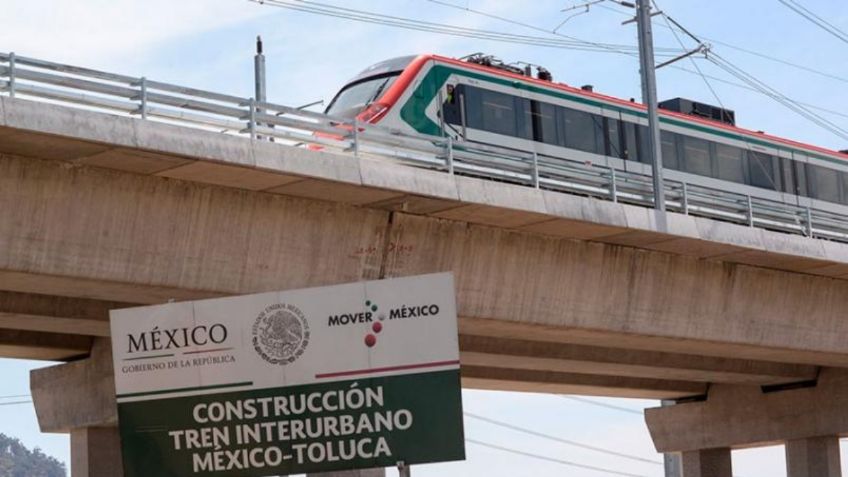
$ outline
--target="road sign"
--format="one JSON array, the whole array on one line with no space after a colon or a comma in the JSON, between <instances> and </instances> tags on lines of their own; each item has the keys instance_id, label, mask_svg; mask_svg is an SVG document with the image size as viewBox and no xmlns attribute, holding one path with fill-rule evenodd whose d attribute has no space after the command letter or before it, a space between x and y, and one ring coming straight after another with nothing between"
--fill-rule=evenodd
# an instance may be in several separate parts
<instances>
[{"instance_id":1,"label":"road sign","mask_svg":"<svg viewBox=\"0 0 848 477\"><path fill-rule=\"evenodd\" d=\"M401 460L407 465L464 459L457 325L453 275L446 273L404 278L117 310L110 313L119 423L126 477L254 476L393 466Z\"/></svg>"}]
</instances>

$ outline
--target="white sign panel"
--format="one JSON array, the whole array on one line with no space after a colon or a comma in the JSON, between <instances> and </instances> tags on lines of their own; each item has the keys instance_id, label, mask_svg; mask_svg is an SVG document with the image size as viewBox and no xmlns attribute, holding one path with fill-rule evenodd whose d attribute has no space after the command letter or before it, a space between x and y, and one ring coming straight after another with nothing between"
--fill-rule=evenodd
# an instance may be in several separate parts
<instances>
[{"instance_id":1,"label":"white sign panel","mask_svg":"<svg viewBox=\"0 0 848 477\"><path fill-rule=\"evenodd\" d=\"M261 475L384 466L403 461L410 463L463 459L458 341L453 276L448 273L154 306L112 311L111 318L114 366L126 476Z\"/></svg>"}]
</instances>

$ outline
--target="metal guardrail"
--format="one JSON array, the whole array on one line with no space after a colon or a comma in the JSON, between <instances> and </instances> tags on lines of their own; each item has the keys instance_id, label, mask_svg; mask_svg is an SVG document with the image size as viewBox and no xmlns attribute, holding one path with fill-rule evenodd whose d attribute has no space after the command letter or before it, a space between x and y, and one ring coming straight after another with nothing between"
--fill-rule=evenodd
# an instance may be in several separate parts
<instances>
[{"instance_id":1,"label":"metal guardrail","mask_svg":"<svg viewBox=\"0 0 848 477\"><path fill-rule=\"evenodd\" d=\"M141 118L299 146L314 145L358 156L362 154L385 156L411 166L440 170L450 174L469 175L545 189L649 207L653 205L652 181L650 176L586 163L569 159L410 133L276 104L134 77L0 53L0 93L99 111L135 115ZM848 216L666 179L666 207L671 211L816 238L848 242Z\"/></svg>"}]
</instances>

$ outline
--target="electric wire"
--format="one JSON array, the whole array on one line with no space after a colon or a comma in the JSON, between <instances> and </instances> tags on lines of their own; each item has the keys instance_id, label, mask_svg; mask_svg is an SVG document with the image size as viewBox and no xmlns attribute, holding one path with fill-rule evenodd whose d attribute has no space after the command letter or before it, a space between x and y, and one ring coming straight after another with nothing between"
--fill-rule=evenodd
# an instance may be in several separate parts
<instances>
[{"instance_id":1,"label":"electric wire","mask_svg":"<svg viewBox=\"0 0 848 477\"><path fill-rule=\"evenodd\" d=\"M32 401L31 400L27 400L25 401L16 401L0 403L0 406L5 406L16 405L32 403Z\"/></svg>"},{"instance_id":2,"label":"electric wire","mask_svg":"<svg viewBox=\"0 0 848 477\"><path fill-rule=\"evenodd\" d=\"M810 73L823 77L841 82L848 83L848 78L823 71L807 66L796 63L774 56L746 48L713 38L701 35L696 36L711 43L719 45L754 56ZM624 16L632 16L631 14L607 5L599 4L598 7L617 13ZM676 30L669 26L660 24L661 27L671 30Z\"/></svg>"},{"instance_id":3,"label":"electric wire","mask_svg":"<svg viewBox=\"0 0 848 477\"><path fill-rule=\"evenodd\" d=\"M637 474L583 464L533 453L523 451L511 448L485 442L470 438L465 438L466 442L513 454L568 466L572 467L585 469L607 474L628 477L650 477L644 474Z\"/></svg>"},{"instance_id":4,"label":"electric wire","mask_svg":"<svg viewBox=\"0 0 848 477\"><path fill-rule=\"evenodd\" d=\"M250 0L256 3L265 4L302 12L368 23L401 28L418 31L503 42L537 46L597 52L604 51L611 51L618 52L623 49L633 49L628 45L603 44L574 39L565 40L515 34L488 30L476 29L399 17L304 0ZM677 49L660 49L663 55L669 56L677 53Z\"/></svg>"},{"instance_id":5,"label":"electric wire","mask_svg":"<svg viewBox=\"0 0 848 477\"><path fill-rule=\"evenodd\" d=\"M597 43L584 40L555 31L548 30L534 25L493 14L479 10L472 9L468 7L462 7L440 0L426 0L429 2L452 8L488 18L540 32L551 34L575 41L592 45L606 50L615 53L631 56L636 56L635 51L639 51L637 46L626 46L631 51L626 51L620 48L615 48L614 46ZM663 48L658 49L663 50Z\"/></svg>"},{"instance_id":6,"label":"electric wire","mask_svg":"<svg viewBox=\"0 0 848 477\"><path fill-rule=\"evenodd\" d=\"M834 123L812 112L810 108L786 96L750 75L733 66L721 58L716 59L718 55L714 53L706 57L722 69L746 83L753 90L771 98L808 120L833 134L848 140L847 132ZM426 0L428 1L492 18L540 31L548 32L542 28L476 10L461 7L438 0ZM704 77L703 73L682 68L676 65L670 66ZM633 53L620 51L618 52L631 56L637 56Z\"/></svg>"},{"instance_id":7,"label":"electric wire","mask_svg":"<svg viewBox=\"0 0 848 477\"><path fill-rule=\"evenodd\" d=\"M722 109L726 109L723 103L707 78L703 73L700 67L695 60L690 55L689 59L692 64L710 92L719 104ZM660 12L663 19L675 38L682 48L686 48L682 40L675 29L672 29L670 16L666 15L656 2L652 0L652 2L657 10ZM689 35L699 43L699 47L704 47L703 43L694 35L687 32Z\"/></svg>"},{"instance_id":8,"label":"electric wire","mask_svg":"<svg viewBox=\"0 0 848 477\"><path fill-rule=\"evenodd\" d=\"M635 461L656 465L663 465L663 462L649 459L629 454L619 452L578 442L543 433L483 416L465 411L464 415L493 425L530 435L573 446Z\"/></svg>"},{"instance_id":9,"label":"electric wire","mask_svg":"<svg viewBox=\"0 0 848 477\"><path fill-rule=\"evenodd\" d=\"M609 409L612 409L636 415L642 416L644 412L633 409L609 404L602 402L580 397L576 396L564 395L560 395L561 398L579 402Z\"/></svg>"},{"instance_id":10,"label":"electric wire","mask_svg":"<svg viewBox=\"0 0 848 477\"><path fill-rule=\"evenodd\" d=\"M774 88L725 59L718 54L712 53L708 57L714 64L728 73L746 83L763 94L771 98L802 117L828 131L844 140L848 140L848 131L835 123L815 113L808 108L787 97Z\"/></svg>"},{"instance_id":11,"label":"electric wire","mask_svg":"<svg viewBox=\"0 0 848 477\"><path fill-rule=\"evenodd\" d=\"M777 0L782 4L820 28L843 42L848 43L848 35L846 33L797 2L793 0Z\"/></svg>"},{"instance_id":12,"label":"electric wire","mask_svg":"<svg viewBox=\"0 0 848 477\"><path fill-rule=\"evenodd\" d=\"M14 395L0 396L0 400L6 399L23 398L29 398L32 396L29 394L20 394L18 395Z\"/></svg>"}]
</instances>

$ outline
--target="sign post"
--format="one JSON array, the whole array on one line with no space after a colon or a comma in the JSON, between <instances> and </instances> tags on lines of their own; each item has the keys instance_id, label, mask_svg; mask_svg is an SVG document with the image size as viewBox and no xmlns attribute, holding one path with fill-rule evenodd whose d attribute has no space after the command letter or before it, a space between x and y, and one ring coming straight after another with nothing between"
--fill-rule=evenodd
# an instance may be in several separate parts
<instances>
[{"instance_id":1,"label":"sign post","mask_svg":"<svg viewBox=\"0 0 848 477\"><path fill-rule=\"evenodd\" d=\"M408 471L408 465L464 459L458 342L453 276L447 273L404 278L117 310L110 313L120 433L126 477L250 476L308 473L401 465Z\"/></svg>"}]
</instances>

